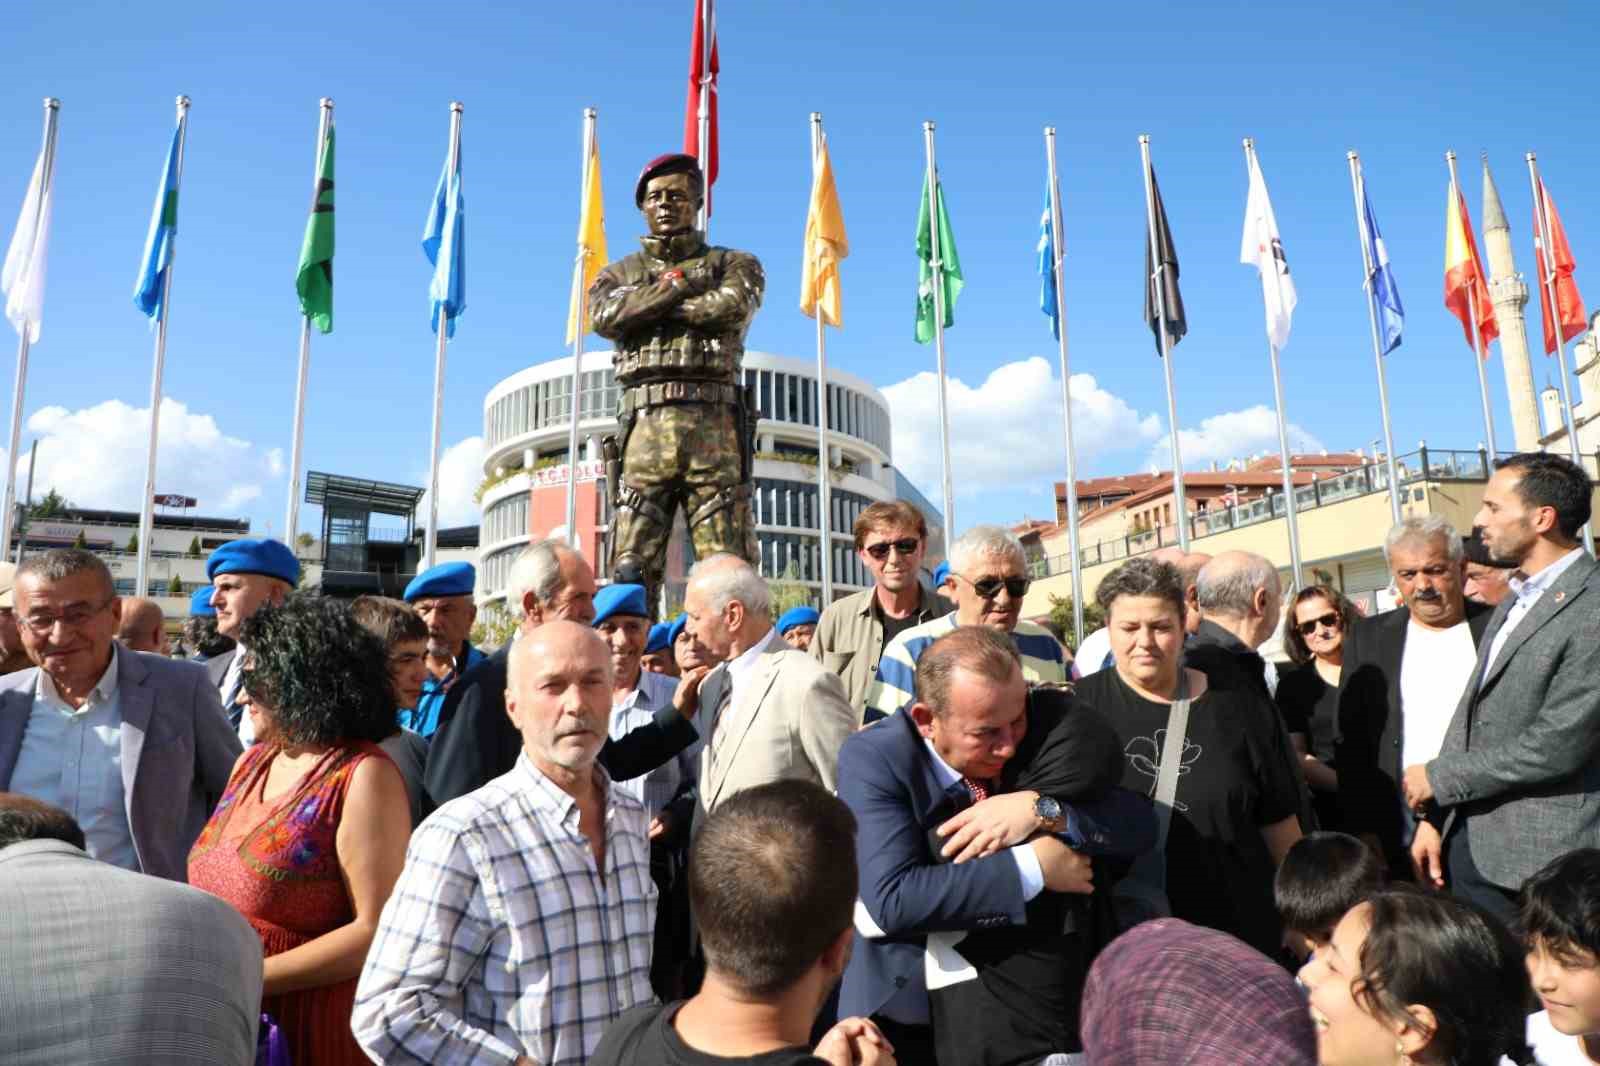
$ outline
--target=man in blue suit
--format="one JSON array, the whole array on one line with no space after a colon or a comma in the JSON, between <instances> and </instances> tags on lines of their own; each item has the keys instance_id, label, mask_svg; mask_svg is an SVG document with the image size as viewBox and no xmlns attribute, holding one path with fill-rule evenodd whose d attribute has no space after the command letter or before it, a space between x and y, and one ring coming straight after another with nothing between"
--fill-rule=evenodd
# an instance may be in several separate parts
<instances>
[{"instance_id":1,"label":"man in blue suit","mask_svg":"<svg viewBox=\"0 0 1600 1066\"><path fill-rule=\"evenodd\" d=\"M915 701L908 710L849 737L839 754L839 793L858 818L861 881L854 952L841 987L840 1016L870 1016L886 1033L903 1061L983 1066L990 1063L1038 1063L1077 1050L1077 998L1094 944L1094 854L1132 856L1154 844L1154 818L1147 800L1112 787L1121 776L1121 750L1109 725L1056 688L1027 689L1015 647L1004 634L974 625L957 628L931 645L917 661Z\"/></svg>"}]
</instances>

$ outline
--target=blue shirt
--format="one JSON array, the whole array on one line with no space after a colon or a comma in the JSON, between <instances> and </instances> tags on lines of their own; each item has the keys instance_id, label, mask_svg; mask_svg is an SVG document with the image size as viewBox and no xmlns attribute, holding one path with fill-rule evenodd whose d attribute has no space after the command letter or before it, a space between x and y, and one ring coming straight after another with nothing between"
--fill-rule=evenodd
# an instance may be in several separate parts
<instances>
[{"instance_id":1,"label":"blue shirt","mask_svg":"<svg viewBox=\"0 0 1600 1066\"><path fill-rule=\"evenodd\" d=\"M467 643L465 657L459 669L454 669L442 679L429 675L425 680L416 707L411 709L401 709L398 713L399 725L416 733L425 739L431 739L439 726L439 718L447 692L460 676L487 658L486 654Z\"/></svg>"},{"instance_id":2,"label":"blue shirt","mask_svg":"<svg viewBox=\"0 0 1600 1066\"><path fill-rule=\"evenodd\" d=\"M127 815L122 772L121 725L117 655L113 652L109 665L81 707L75 709L63 699L49 674L39 669L33 701L11 780L11 790L62 808L71 814L85 833L87 853L99 860L137 872L140 868Z\"/></svg>"},{"instance_id":3,"label":"blue shirt","mask_svg":"<svg viewBox=\"0 0 1600 1066\"><path fill-rule=\"evenodd\" d=\"M684 782L697 780L698 755L704 742L698 739L694 744L646 775L631 780L614 782L614 787L637 798L651 816L657 814L671 802ZM656 712L672 703L679 679L649 671L641 671L639 683L623 700L613 705L609 726L609 735L614 740L620 739L635 729L653 723Z\"/></svg>"}]
</instances>

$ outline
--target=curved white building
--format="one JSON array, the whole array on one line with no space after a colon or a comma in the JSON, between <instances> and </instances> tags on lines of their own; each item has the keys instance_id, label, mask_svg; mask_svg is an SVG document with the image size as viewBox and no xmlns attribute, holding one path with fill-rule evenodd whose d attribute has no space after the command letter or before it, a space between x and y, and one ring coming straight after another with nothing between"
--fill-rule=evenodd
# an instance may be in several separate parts
<instances>
[{"instance_id":1,"label":"curved white building","mask_svg":"<svg viewBox=\"0 0 1600 1066\"><path fill-rule=\"evenodd\" d=\"M759 407L754 505L762 575L799 581L820 592L821 570L817 448L818 416L827 407L831 478L833 575L836 596L863 588L870 580L853 551L852 525L862 509L876 501L907 496L927 513L931 534L941 526L940 516L892 468L889 408L882 394L866 380L830 367L826 404L819 403L814 362L748 350L743 359L743 381L754 389ZM549 507L541 508L538 492L558 484L564 500L569 432L572 359L567 357L533 365L497 383L485 398L486 477L496 480L482 496L479 595L485 602L501 598L511 560L530 537L550 534ZM615 431L619 390L611 368L611 351L585 353L580 398L579 491L599 477L600 440ZM596 534L603 537L609 517L600 493L591 489L586 508L600 511ZM669 560L668 574L682 573L677 560ZM556 477L545 485L544 470Z\"/></svg>"}]
</instances>

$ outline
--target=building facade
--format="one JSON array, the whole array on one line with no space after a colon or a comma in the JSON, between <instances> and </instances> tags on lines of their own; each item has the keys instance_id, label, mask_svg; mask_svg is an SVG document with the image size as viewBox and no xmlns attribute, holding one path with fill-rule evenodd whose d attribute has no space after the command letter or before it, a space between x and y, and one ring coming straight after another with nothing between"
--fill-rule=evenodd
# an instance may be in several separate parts
<instances>
[{"instance_id":1,"label":"building facade","mask_svg":"<svg viewBox=\"0 0 1600 1066\"><path fill-rule=\"evenodd\" d=\"M817 430L825 410L829 429L827 467L831 490L831 555L835 597L864 588L870 582L853 549L852 528L857 515L872 503L898 496L900 475L892 465L890 412L884 397L869 382L832 368L825 398L819 398L813 362L747 350L743 365L743 381L754 391L759 412L753 498L762 576L800 583L820 598L822 553ZM566 535L565 504L568 472L577 472L577 532L582 549L592 561L608 558L609 518L600 449L601 439L615 432L619 391L611 366L611 351L586 353L579 395L579 452L573 465L568 457L573 363L569 356L531 366L497 383L485 397L485 480L481 498L479 601L503 600L507 573L515 556L530 539ZM680 515L668 566L668 592L681 583L690 559ZM943 519L918 495L912 500L926 513L934 541ZM931 543L930 559L942 558L942 544Z\"/></svg>"}]
</instances>

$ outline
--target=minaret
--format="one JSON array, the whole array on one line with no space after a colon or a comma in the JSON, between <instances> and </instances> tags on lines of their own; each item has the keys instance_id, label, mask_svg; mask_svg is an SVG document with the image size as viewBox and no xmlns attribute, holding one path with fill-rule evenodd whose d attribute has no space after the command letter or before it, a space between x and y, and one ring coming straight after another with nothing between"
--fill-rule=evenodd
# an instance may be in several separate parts
<instances>
[{"instance_id":1,"label":"minaret","mask_svg":"<svg viewBox=\"0 0 1600 1066\"><path fill-rule=\"evenodd\" d=\"M1506 377L1516 450L1522 452L1539 450L1540 426L1538 405L1533 381L1525 318L1528 288L1514 264L1510 231L1497 190L1489 170L1485 153L1483 160L1483 227L1489 274L1488 286L1498 325L1502 359Z\"/></svg>"}]
</instances>

